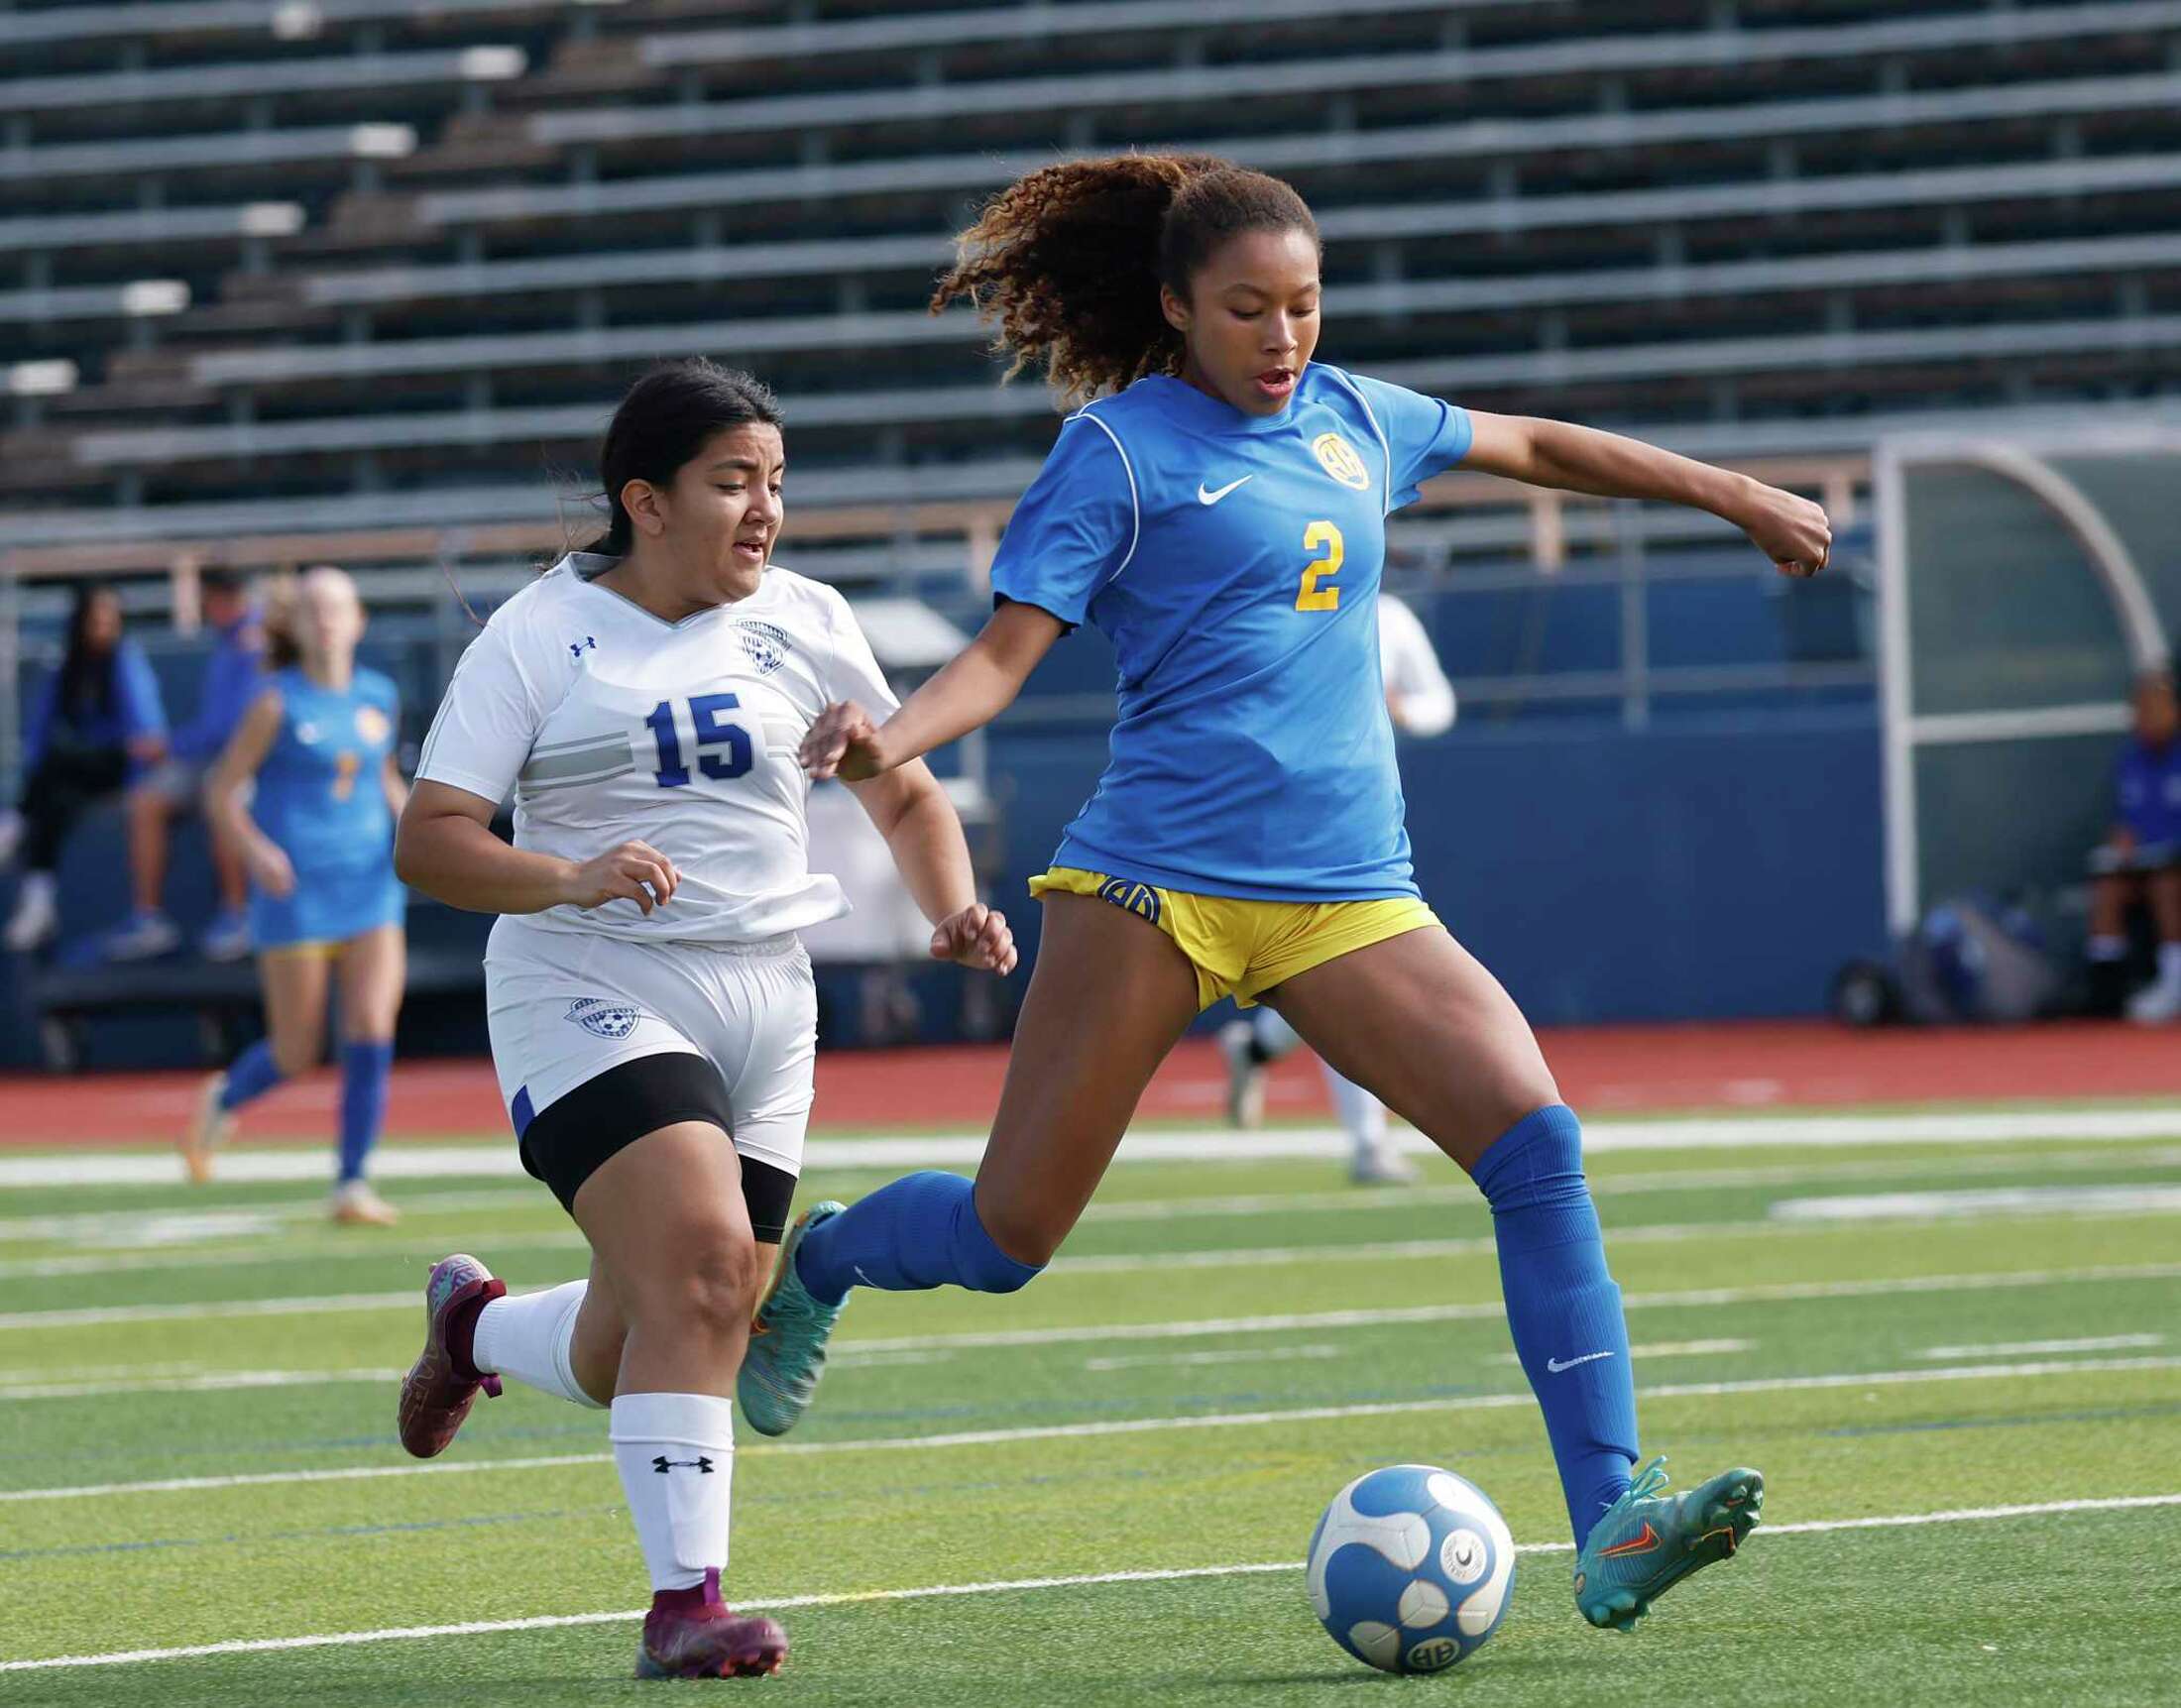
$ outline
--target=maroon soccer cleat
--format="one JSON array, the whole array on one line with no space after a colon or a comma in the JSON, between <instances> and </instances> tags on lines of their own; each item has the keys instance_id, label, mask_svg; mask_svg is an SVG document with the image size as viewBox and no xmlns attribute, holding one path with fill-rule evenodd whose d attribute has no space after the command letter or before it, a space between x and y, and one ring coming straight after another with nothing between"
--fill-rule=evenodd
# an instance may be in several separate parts
<instances>
[{"instance_id":1,"label":"maroon soccer cleat","mask_svg":"<svg viewBox=\"0 0 2181 1708\"><path fill-rule=\"evenodd\" d=\"M429 1274L425 1294L427 1335L423 1350L402 1383L397 1426L402 1445L413 1456L429 1459L450 1445L481 1390L491 1398L503 1392L499 1376L477 1372L469 1357L476 1314L485 1302L505 1296L507 1287L472 1256L457 1253L438 1262Z\"/></svg>"},{"instance_id":2,"label":"maroon soccer cleat","mask_svg":"<svg viewBox=\"0 0 2181 1708\"><path fill-rule=\"evenodd\" d=\"M784 1630L769 1617L738 1615L721 1600L718 1570L709 1570L700 1589L659 1592L644 1623L635 1668L638 1679L696 1679L770 1675L779 1671L788 1651Z\"/></svg>"}]
</instances>

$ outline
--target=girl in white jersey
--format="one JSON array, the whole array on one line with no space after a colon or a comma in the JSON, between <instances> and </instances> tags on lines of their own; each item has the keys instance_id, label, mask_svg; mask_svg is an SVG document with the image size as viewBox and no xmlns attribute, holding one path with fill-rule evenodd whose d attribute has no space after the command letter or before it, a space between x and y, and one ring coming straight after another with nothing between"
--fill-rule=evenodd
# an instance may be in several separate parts
<instances>
[{"instance_id":1,"label":"girl in white jersey","mask_svg":"<svg viewBox=\"0 0 2181 1708\"><path fill-rule=\"evenodd\" d=\"M782 519L783 449L775 399L753 378L692 359L657 367L634 386L613 419L601 458L611 528L498 610L459 664L425 744L396 852L405 881L453 905L500 913L486 957L491 1048L525 1167L550 1187L592 1245L591 1278L518 1299L465 1254L442 1260L426 1285L427 1345L401 1392L400 1436L417 1457L444 1450L476 1398L508 1377L610 1413L615 1454L655 1593L636 1660L639 1677L703 1677L775 1671L787 1645L772 1620L736 1617L719 1591L728 1553L733 1390L761 1282L786 1223L812 1099L815 1006L811 968L795 933L848 909L836 879L809 870L800 740L825 705L846 699L894 704L842 595L768 562ZM1004 918L976 903L964 832L943 790L921 765L854 786L934 927L932 955L1004 973L1016 960ZM490 821L508 793L517 803L514 847L493 836Z\"/></svg>"}]
</instances>

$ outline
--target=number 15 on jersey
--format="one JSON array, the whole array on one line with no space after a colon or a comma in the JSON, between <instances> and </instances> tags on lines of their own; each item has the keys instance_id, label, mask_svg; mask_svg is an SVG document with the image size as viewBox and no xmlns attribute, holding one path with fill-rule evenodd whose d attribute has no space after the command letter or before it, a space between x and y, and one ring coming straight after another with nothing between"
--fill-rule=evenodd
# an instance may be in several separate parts
<instances>
[{"instance_id":1,"label":"number 15 on jersey","mask_svg":"<svg viewBox=\"0 0 2181 1708\"><path fill-rule=\"evenodd\" d=\"M724 716L741 705L733 692L693 696L687 704L695 743L697 768L709 779L730 780L749 772L754 758L749 733ZM673 702L661 700L643 720L656 740L658 761L654 782L661 788L686 786L694 780L685 759Z\"/></svg>"}]
</instances>

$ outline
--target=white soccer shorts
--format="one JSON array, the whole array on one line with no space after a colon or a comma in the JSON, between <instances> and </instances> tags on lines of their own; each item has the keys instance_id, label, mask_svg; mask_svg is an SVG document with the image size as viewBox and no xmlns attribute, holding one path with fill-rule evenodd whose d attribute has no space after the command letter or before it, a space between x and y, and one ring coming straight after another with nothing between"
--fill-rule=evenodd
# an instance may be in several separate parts
<instances>
[{"instance_id":1,"label":"white soccer shorts","mask_svg":"<svg viewBox=\"0 0 2181 1708\"><path fill-rule=\"evenodd\" d=\"M730 1093L736 1152L799 1176L814 1088L816 1002L811 962L793 934L748 944L650 942L537 928L510 915L495 927L485 961L491 1048L505 1105L518 1130L561 1096L612 1068L647 1055L676 1051L700 1054L716 1066Z\"/></svg>"}]
</instances>

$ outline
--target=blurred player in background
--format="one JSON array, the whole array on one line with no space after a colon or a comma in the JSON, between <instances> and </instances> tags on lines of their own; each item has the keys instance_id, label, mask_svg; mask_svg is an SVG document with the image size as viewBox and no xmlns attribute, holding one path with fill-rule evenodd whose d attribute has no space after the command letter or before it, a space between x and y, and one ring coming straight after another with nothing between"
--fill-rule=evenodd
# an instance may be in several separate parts
<instances>
[{"instance_id":1,"label":"blurred player in background","mask_svg":"<svg viewBox=\"0 0 2181 1708\"><path fill-rule=\"evenodd\" d=\"M2087 951L2095 983L2094 1001L2109 1014L2120 1007L2128 954L2127 917L2133 906L2148 908L2159 942L2155 980L2125 1000L2126 1016L2139 1024L2165 1024L2181 1018L2181 715L2172 674L2159 669L2139 676L2132 697L2132 728L2116 766L2116 822L2106 843L2092 855L2094 883Z\"/></svg>"},{"instance_id":2,"label":"blurred player in background","mask_svg":"<svg viewBox=\"0 0 2181 1708\"><path fill-rule=\"evenodd\" d=\"M636 383L615 413L601 455L609 529L501 607L462 658L428 737L399 843L403 876L450 905L499 913L485 963L493 1056L525 1168L550 1188L592 1246L591 1278L517 1298L468 1254L443 1259L426 1284L427 1346L401 1389L399 1434L409 1453L428 1458L449 1445L480 1391L498 1395L504 1375L580 1405L610 1408L613 1448L654 1593L638 1647L638 1677L709 1677L772 1672L787 1652L780 1627L726 1606L734 1439L731 1399L762 1280L789 1213L813 1095L816 990L798 931L846 911L839 882L810 870L800 739L829 702L851 697L890 708L891 693L843 596L768 561L783 521L784 447L773 394L750 376L692 359L661 365ZM926 767L917 762L854 787L933 927L932 956L1006 972L1016 960L1004 918L976 902L968 849L954 806ZM510 791L517 801L513 848L488 828Z\"/></svg>"},{"instance_id":3,"label":"blurred player in background","mask_svg":"<svg viewBox=\"0 0 2181 1708\"><path fill-rule=\"evenodd\" d=\"M80 582L75 588L62 660L32 709L24 740L25 784L19 811L0 816L0 860L20 852L23 876L4 938L8 950L28 954L58 933L57 866L63 844L80 815L159 761L167 750L166 721L156 678L141 648L124 634L120 598L111 587Z\"/></svg>"},{"instance_id":4,"label":"blurred player in background","mask_svg":"<svg viewBox=\"0 0 2181 1708\"><path fill-rule=\"evenodd\" d=\"M994 1126L976 1183L936 1172L906 1178L826 1218L815 1207L790 1238L740 1388L746 1417L770 1432L792 1425L816 1381L825 1333L852 1286L1014 1291L1036 1277L1085 1209L1157 1067L1202 1009L1221 996L1272 1001L1321 1057L1387 1101L1471 1174L1491 1204L1512 1337L1545 1417L1576 1541L1575 1602L1591 1624L1627 1628L1682 1576L1731 1553L1758 1517L1763 1479L1737 1468L1673 1496L1658 1462L1641 1473L1627 1330L1582 1168L1579 1131L1523 1017L1498 983L1438 923L1414 885L1373 615L1390 511L1415 499L1421 480L1456 464L1538 485L1691 505L1733 520L1786 574L1815 574L1830 549L1824 512L1804 499L1630 440L1558 422L1477 413L1311 361L1320 334L1320 241L1313 215L1287 183L1212 159L1146 155L1068 163L1031 173L989 204L934 302L968 296L995 319L1019 366L1042 358L1060 389L1084 399L1015 512L991 571L999 607L977 639L881 725L860 706L830 709L803 746L815 775L876 776L992 720L1061 635L1090 620L1113 639L1121 673L1109 767L1043 877L1044 933ZM1546 819L1533 829L1543 857L1569 857Z\"/></svg>"},{"instance_id":5,"label":"blurred player in background","mask_svg":"<svg viewBox=\"0 0 2181 1708\"><path fill-rule=\"evenodd\" d=\"M366 620L353 581L341 570L319 566L285 591L267 618L267 659L274 673L237 728L206 783L206 815L240 853L250 876L249 927L258 961L268 1034L207 1082L181 1146L191 1180L209 1180L217 1150L231 1136L234 1110L319 1063L324 1045L329 995L337 972L342 1036L338 1167L331 1213L340 1223L391 1224L398 1216L366 1179L366 1165L382 1127L405 969L404 894L392 866L393 825L408 795L394 754L400 708L392 679L354 663Z\"/></svg>"},{"instance_id":6,"label":"blurred player in background","mask_svg":"<svg viewBox=\"0 0 2181 1708\"><path fill-rule=\"evenodd\" d=\"M1377 602L1380 663L1389 716L1396 734L1428 739L1446 732L1456 719L1456 698L1420 618L1397 597L1381 592ZM1261 1003L1221 1030L1220 1042L1228 1071L1227 1118L1235 1127L1254 1128L1262 1124L1268 1067L1301 1046L1301 1037L1273 1006ZM1417 1180L1420 1171L1389 1141L1385 1106L1375 1095L1320 1062L1328 1092L1350 1150L1350 1178L1357 1186L1403 1184Z\"/></svg>"},{"instance_id":7,"label":"blurred player in background","mask_svg":"<svg viewBox=\"0 0 2181 1708\"><path fill-rule=\"evenodd\" d=\"M129 845L134 913L102 946L109 960L139 960L165 955L179 945L180 932L162 906L172 821L199 808L208 773L262 687L264 640L244 576L233 570L210 566L199 573L203 620L215 642L201 673L194 716L172 734L168 757L131 789L128 798ZM209 837L220 909L198 941L205 958L218 962L237 960L249 953L248 876L239 848L215 825Z\"/></svg>"}]
</instances>

